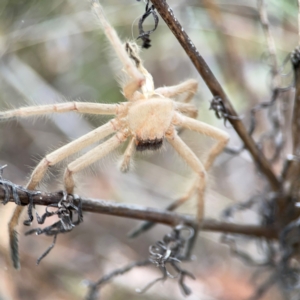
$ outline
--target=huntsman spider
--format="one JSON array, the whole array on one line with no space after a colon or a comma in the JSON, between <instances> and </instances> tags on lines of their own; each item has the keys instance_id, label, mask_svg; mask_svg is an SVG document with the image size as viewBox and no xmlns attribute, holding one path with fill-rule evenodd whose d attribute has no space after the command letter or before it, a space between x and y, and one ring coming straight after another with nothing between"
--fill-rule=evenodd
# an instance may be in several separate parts
<instances>
[{"instance_id":1,"label":"huntsman spider","mask_svg":"<svg viewBox=\"0 0 300 300\"><path fill-rule=\"evenodd\" d=\"M0 120L8 119L16 117L28 117L36 115L43 115L53 113L61 113L73 111L83 114L110 115L114 116L110 121L88 133L45 156L35 168L26 186L27 190L34 190L43 178L49 167L55 165L69 156L100 140L105 139L102 143L67 165L63 178L65 190L69 194L73 194L75 185L73 175L104 157L122 144L128 141L128 145L124 154L120 169L125 173L130 167L130 161L135 151L151 150L155 151L161 148L164 142L168 142L196 174L196 180L192 187L183 198L183 202L195 193L197 197L198 208L197 217L200 223L203 216L203 200L206 183L206 173L217 156L224 148L228 141L229 137L227 133L223 131L196 119L197 113L196 107L190 103L197 89L197 80L190 79L174 86L162 87L155 89L152 77L144 67L138 53L138 46L132 42L122 43L116 32L104 16L103 10L98 1L94 0L92 6L94 12L102 26L103 30L123 67L123 71L127 77L127 81L122 88L122 92L127 101L117 104L107 104L84 102L70 102L55 104L26 107L0 112ZM194 153L177 134L177 127L188 129L213 138L218 142L210 149L206 161L202 163ZM16 227L24 206L17 206L9 224L10 242L14 267L19 268L19 260L16 237ZM181 101L176 101L175 97L182 94L186 97Z\"/></svg>"}]
</instances>

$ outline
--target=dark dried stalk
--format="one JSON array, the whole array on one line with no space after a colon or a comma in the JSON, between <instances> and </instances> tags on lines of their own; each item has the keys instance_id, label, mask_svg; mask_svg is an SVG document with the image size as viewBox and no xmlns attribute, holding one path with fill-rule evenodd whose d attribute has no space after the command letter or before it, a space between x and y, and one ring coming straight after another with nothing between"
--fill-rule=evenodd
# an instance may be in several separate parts
<instances>
[{"instance_id":1,"label":"dark dried stalk","mask_svg":"<svg viewBox=\"0 0 300 300\"><path fill-rule=\"evenodd\" d=\"M300 106L300 64L298 61L298 64L294 65L295 83L295 96L293 113L292 126L293 147L293 154L299 158L300 158ZM299 52L299 48L297 51ZM298 172L297 177L299 174Z\"/></svg>"},{"instance_id":2,"label":"dark dried stalk","mask_svg":"<svg viewBox=\"0 0 300 300\"><path fill-rule=\"evenodd\" d=\"M135 205L114 203L116 202L95 199L83 198L82 201L82 210L88 212L104 214L130 218L154 222L167 225L174 226L182 223L192 227L196 227L195 217L189 215L179 214L167 211L151 208L147 208ZM272 228L267 228L258 226L242 225L228 223L211 220L204 220L202 230L229 233L260 237L271 239L277 238L277 232ZM47 206L51 204L57 204L61 199L63 195L59 192L55 193L41 193L32 197L34 204ZM20 190L18 193L22 205L28 204L28 198L26 193ZM0 189L0 200L4 200L5 194L4 189ZM14 198L9 198L12 203Z\"/></svg>"},{"instance_id":3,"label":"dark dried stalk","mask_svg":"<svg viewBox=\"0 0 300 300\"><path fill-rule=\"evenodd\" d=\"M295 84L295 93L293 113L292 122L292 133L293 151L293 155L287 159L291 160L285 173L285 182L286 194L291 197L295 199L299 197L300 193L300 133L299 135L300 129L300 50L298 47L292 55L292 62L294 70Z\"/></svg>"},{"instance_id":4,"label":"dark dried stalk","mask_svg":"<svg viewBox=\"0 0 300 300\"><path fill-rule=\"evenodd\" d=\"M128 265L124 267L115 270L108 274L103 276L101 279L94 283L90 284L89 285L89 291L86 297L85 296L85 300L94 300L98 299L97 291L105 284L109 282L115 277L122 275L128 272L133 269L133 268L146 266L151 264L150 260L148 258L147 260L136 262L131 263Z\"/></svg>"},{"instance_id":5,"label":"dark dried stalk","mask_svg":"<svg viewBox=\"0 0 300 300\"><path fill-rule=\"evenodd\" d=\"M231 102L212 72L179 22L175 16L172 10L167 3L166 0L151 0L152 3L181 45L210 90L214 97L220 97L223 101L229 115L235 117L228 119L240 137L251 154L253 159L260 170L265 175L273 190L276 191L280 188L280 182L274 173L269 163L261 152L257 147L254 141L247 131L243 123L238 118L238 116L231 103Z\"/></svg>"}]
</instances>

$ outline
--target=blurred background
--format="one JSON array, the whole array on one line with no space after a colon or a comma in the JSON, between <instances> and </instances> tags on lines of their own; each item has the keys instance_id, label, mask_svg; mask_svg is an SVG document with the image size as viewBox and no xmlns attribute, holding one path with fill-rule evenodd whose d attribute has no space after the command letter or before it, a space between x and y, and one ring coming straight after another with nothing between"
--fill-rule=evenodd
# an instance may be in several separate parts
<instances>
[{"instance_id":1,"label":"blurred background","mask_svg":"<svg viewBox=\"0 0 300 300\"><path fill-rule=\"evenodd\" d=\"M73 100L106 103L124 102L117 79L121 67L90 9L88 1L66 0L38 1L0 0L0 111L18 107L64 102ZM15 205L10 203L0 209L0 299L83 299L87 291L85 280L95 281L107 273L128 263L146 258L149 246L159 240L172 229L161 225L133 240L127 239L127 233L141 222L129 219L85 213L84 222L70 233L58 236L56 247L37 267L36 260L52 242L52 238L43 236L24 236L25 226L19 226L20 253L22 269L18 273L12 269L8 253L7 223ZM249 112L258 102L269 101L271 79L269 62L266 58L266 42L259 19L256 1L234 0L216 0L212 1L190 0L185 1L169 0L169 5L232 100L244 123L249 127ZM77 195L117 202L163 208L186 191L191 183L193 174L171 147L166 145L157 153L137 154L134 159L134 166L128 174L122 174L117 167L125 147L117 150L77 176ZM108 117L88 116L69 113L1 122L0 127L0 165L8 164L3 177L19 185L25 185L31 171L44 155L108 121ZM220 243L220 234L202 232L195 248L196 262L184 265L197 278L186 282L193 292L189 299L225 300L246 299L256 290L251 278L257 269L249 266L230 254L227 246ZM229 132L231 136L230 147L239 148L242 144L231 126L217 119L213 111L209 110L211 95L182 48L160 18L159 26L151 36L152 47L141 53L145 66L153 76L156 87L174 85L192 77L199 81L199 90L192 101L199 109L199 119ZM257 173L256 168L247 152L236 155L222 153L210 171L205 206L206 218L219 218L223 209L236 202L243 201L265 189L265 182ZM136 269L115 279L101 290L101 299L184 299L176 282L170 279L153 287L143 295L136 294L134 289L143 287L161 274L153 266ZM297 1L269 0L267 8L271 29L276 45L279 65L298 43ZM108 19L115 28L122 40L136 39L138 35L137 23L145 10L145 3L132 0L101 1ZM184 130L180 136L202 160L214 141ZM41 186L40 190L55 191L62 189L62 173L64 167L73 157L51 170ZM255 139L270 129L266 112L259 112L256 116ZM290 119L292 93L285 93L280 105L284 115L282 128L289 128L285 121ZM244 249L257 259L262 257L253 240L240 237ZM259 218L253 211L239 215L237 222L255 225ZM261 299L285 299L275 286ZM193 214L197 207L192 199L178 211ZM145 22L145 29L154 28L151 15ZM292 83L291 73L282 79L283 85ZM281 156L288 154L290 146L287 139ZM281 161L273 164L275 171L280 172ZM41 207L37 210L42 214L45 208ZM259 277L264 281L267 272ZM291 70L287 64L286 73ZM39 227L35 221L32 227ZM53 220L47 220L48 226Z\"/></svg>"}]
</instances>

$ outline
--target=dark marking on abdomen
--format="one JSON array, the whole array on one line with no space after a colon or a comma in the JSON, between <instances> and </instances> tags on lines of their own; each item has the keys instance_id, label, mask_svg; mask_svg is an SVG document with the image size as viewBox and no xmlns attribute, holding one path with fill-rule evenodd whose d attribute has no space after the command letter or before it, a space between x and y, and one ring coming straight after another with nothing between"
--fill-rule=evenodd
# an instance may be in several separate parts
<instances>
[{"instance_id":1,"label":"dark marking on abdomen","mask_svg":"<svg viewBox=\"0 0 300 300\"><path fill-rule=\"evenodd\" d=\"M139 151L152 150L156 150L160 149L163 143L163 139L156 139L152 140L137 140L136 145L136 150Z\"/></svg>"}]
</instances>

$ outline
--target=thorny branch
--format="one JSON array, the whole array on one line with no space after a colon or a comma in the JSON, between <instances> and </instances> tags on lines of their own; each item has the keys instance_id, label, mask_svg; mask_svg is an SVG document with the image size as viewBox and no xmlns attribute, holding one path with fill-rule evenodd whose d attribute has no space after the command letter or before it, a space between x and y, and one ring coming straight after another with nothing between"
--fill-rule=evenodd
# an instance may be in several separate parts
<instances>
[{"instance_id":1,"label":"thorny branch","mask_svg":"<svg viewBox=\"0 0 300 300\"><path fill-rule=\"evenodd\" d=\"M165 0L152 0L151 2L175 36L191 60L213 95L214 96L222 99L229 115L236 118L230 118L229 121L232 125L244 143L246 148L248 149L261 172L265 175L274 191L278 190L280 187L280 181L275 175L269 163L262 153L256 145L252 137L248 134L247 130L242 122L239 118L228 97L205 61L198 51L193 43L175 16L172 9L169 6Z\"/></svg>"}]
</instances>

